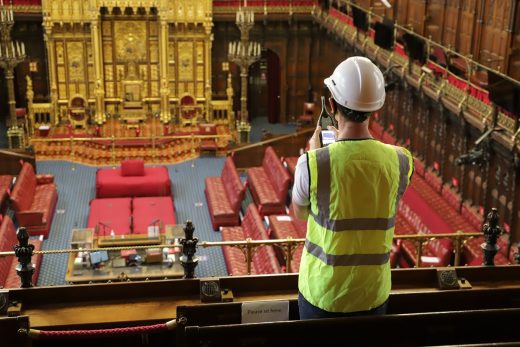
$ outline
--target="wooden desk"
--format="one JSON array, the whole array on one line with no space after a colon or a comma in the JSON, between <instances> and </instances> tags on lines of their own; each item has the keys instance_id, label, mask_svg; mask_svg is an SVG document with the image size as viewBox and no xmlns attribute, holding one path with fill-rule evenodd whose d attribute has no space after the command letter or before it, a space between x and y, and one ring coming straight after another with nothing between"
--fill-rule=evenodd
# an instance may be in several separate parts
<instances>
[{"instance_id":1,"label":"wooden desk","mask_svg":"<svg viewBox=\"0 0 520 347\"><path fill-rule=\"evenodd\" d=\"M158 279L165 279L180 278L184 276L184 271L179 259L181 252L174 255L175 260L171 266L168 262L149 264L143 263L138 266L133 266L113 267L114 260L121 257L120 251L109 251L109 261L104 263L100 268L83 267L79 269L74 269L74 261L78 253L70 253L67 266L67 271L64 279L71 284L90 283L116 281ZM149 237L143 234L136 234L110 237L112 236L94 238L94 248L101 247L139 246L146 245L174 244L181 248L177 240L184 236L182 226L170 225L166 225L166 235L161 235L157 237ZM145 249L137 249L137 253L145 260Z\"/></svg>"}]
</instances>

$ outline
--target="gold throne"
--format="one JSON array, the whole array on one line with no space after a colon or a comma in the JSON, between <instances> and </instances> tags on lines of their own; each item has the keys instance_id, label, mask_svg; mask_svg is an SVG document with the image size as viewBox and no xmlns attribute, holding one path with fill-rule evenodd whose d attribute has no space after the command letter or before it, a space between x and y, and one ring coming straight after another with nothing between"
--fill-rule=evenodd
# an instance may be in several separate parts
<instances>
[{"instance_id":1,"label":"gold throne","mask_svg":"<svg viewBox=\"0 0 520 347\"><path fill-rule=\"evenodd\" d=\"M128 70L126 78L122 82L122 104L121 119L129 123L133 123L143 121L146 119L146 114L143 103L143 82L136 73L136 68L135 63L128 63Z\"/></svg>"},{"instance_id":2,"label":"gold throne","mask_svg":"<svg viewBox=\"0 0 520 347\"><path fill-rule=\"evenodd\" d=\"M196 100L191 94L186 93L179 99L179 110L178 115L179 113L180 121L182 126L193 125L197 125L197 119L201 108L197 105Z\"/></svg>"},{"instance_id":3,"label":"gold throne","mask_svg":"<svg viewBox=\"0 0 520 347\"><path fill-rule=\"evenodd\" d=\"M74 128L81 128L85 129L87 126L88 116L87 112L88 102L83 96L79 95L73 95L69 101L68 108L68 116L69 120Z\"/></svg>"}]
</instances>

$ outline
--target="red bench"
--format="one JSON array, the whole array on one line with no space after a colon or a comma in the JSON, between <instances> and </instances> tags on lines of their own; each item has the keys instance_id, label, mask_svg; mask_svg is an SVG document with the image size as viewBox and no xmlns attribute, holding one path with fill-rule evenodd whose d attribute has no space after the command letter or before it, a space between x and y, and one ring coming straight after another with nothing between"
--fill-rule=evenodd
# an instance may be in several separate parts
<instances>
[{"instance_id":1,"label":"red bench","mask_svg":"<svg viewBox=\"0 0 520 347\"><path fill-rule=\"evenodd\" d=\"M113 169L107 168L97 170L96 175L96 198L103 198L155 196L166 196L171 195L171 184L167 168L166 166L150 167L145 167L143 160L125 160L121 162L121 167Z\"/></svg>"},{"instance_id":2,"label":"red bench","mask_svg":"<svg viewBox=\"0 0 520 347\"><path fill-rule=\"evenodd\" d=\"M299 238L306 238L306 232L307 222L299 219L295 214L291 204L288 210L288 214L280 215L271 215L268 217L269 227L268 232L271 239L286 239L290 237L294 239ZM303 244L296 247L292 257L291 268L291 272L298 272L303 249ZM275 250L280 263L285 270L286 261L284 252L277 246Z\"/></svg>"},{"instance_id":3,"label":"red bench","mask_svg":"<svg viewBox=\"0 0 520 347\"><path fill-rule=\"evenodd\" d=\"M5 203L7 201L11 186L12 180L13 180L13 176L9 175L0 175L0 214L4 214L5 211L7 207Z\"/></svg>"},{"instance_id":4,"label":"red bench","mask_svg":"<svg viewBox=\"0 0 520 347\"><path fill-rule=\"evenodd\" d=\"M221 230L223 241L240 241L249 238L256 240L267 240L268 236L261 217L255 205L251 203L247 209L241 226L229 227L223 227ZM282 271L277 259L273 246L261 246L256 248L253 254L251 268L251 274L264 274L281 273ZM229 275L239 276L240 275L247 275L247 264L243 253L238 248L229 246L223 246L223 252Z\"/></svg>"},{"instance_id":5,"label":"red bench","mask_svg":"<svg viewBox=\"0 0 520 347\"><path fill-rule=\"evenodd\" d=\"M21 281L16 272L16 266L18 263L18 259L13 256L8 257L0 257L0 287L7 288L16 288L21 286ZM0 251L4 252L13 251L13 246L19 243L16 234L16 229L10 217L6 215L4 216L0 226ZM33 284L36 285L42 260L42 255L34 255L32 258L33 265L35 269L33 276ZM34 250L37 251L41 250L42 241L38 239L30 239L29 243L35 246Z\"/></svg>"},{"instance_id":6,"label":"red bench","mask_svg":"<svg viewBox=\"0 0 520 347\"><path fill-rule=\"evenodd\" d=\"M167 196L161 197L118 198L98 199L92 200L90 204L90 212L87 225L88 228L94 228L96 232L99 236L109 236L113 230L115 235L148 234L148 226L155 226L159 227L159 232L164 234L166 225L173 225L176 223L175 210L171 197Z\"/></svg>"},{"instance_id":7,"label":"red bench","mask_svg":"<svg viewBox=\"0 0 520 347\"><path fill-rule=\"evenodd\" d=\"M213 228L215 230L222 226L235 226L239 225L239 218L240 206L245 194L246 187L242 184L234 163L231 157L227 157L224 164L220 177L206 177L205 182L205 194L209 212Z\"/></svg>"},{"instance_id":8,"label":"red bench","mask_svg":"<svg viewBox=\"0 0 520 347\"><path fill-rule=\"evenodd\" d=\"M257 206L259 211L262 216L273 214L281 214L285 213L285 209L288 190L291 179L288 172L284 167L279 157L271 146L266 148L261 166L247 169L248 185L249 186L254 200Z\"/></svg>"},{"instance_id":9,"label":"red bench","mask_svg":"<svg viewBox=\"0 0 520 347\"><path fill-rule=\"evenodd\" d=\"M29 163L25 162L17 178L10 197L11 201L11 206L15 212L17 222L26 228L30 235L43 235L46 239L49 233L58 197L57 189L54 183L54 176L50 175L36 175L34 171L33 166Z\"/></svg>"}]
</instances>

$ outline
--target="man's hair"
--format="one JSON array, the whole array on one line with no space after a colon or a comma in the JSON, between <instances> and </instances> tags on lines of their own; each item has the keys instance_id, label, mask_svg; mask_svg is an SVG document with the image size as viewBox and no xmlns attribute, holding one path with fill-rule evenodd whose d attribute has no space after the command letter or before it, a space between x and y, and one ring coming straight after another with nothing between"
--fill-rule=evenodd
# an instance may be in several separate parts
<instances>
[{"instance_id":1,"label":"man's hair","mask_svg":"<svg viewBox=\"0 0 520 347\"><path fill-rule=\"evenodd\" d=\"M341 111L342 115L348 120L357 123L361 123L365 121L372 113L373 112L366 112L353 110L339 104L334 100L334 103L337 109L337 110Z\"/></svg>"}]
</instances>

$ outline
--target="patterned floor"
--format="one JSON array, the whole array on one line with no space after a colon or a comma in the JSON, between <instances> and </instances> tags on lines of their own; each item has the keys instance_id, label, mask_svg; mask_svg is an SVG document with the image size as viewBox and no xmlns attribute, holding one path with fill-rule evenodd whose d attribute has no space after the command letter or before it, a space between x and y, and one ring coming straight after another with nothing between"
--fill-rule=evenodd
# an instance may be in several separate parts
<instances>
[{"instance_id":1,"label":"patterned floor","mask_svg":"<svg viewBox=\"0 0 520 347\"><path fill-rule=\"evenodd\" d=\"M55 175L59 197L49 238L44 242L43 250L70 248L71 232L73 228L86 226L89 212L89 203L95 196L95 173L98 168L62 161L37 161L37 169L38 173L47 173ZM220 233L212 230L211 224L204 194L204 177L209 176L220 176L224 160L222 157L203 157L193 160L173 165L168 165L169 174L172 182L174 202L176 210L176 218L179 223L185 223L187 219L191 219L195 227L195 236L202 241L221 241ZM37 286L64 285L68 254L61 255L46 255L43 259ZM204 249L199 247L197 253L199 257L199 264L195 271L196 277L223 276L227 274L223 256L220 247L216 247ZM291 125L269 124L266 118L255 118L252 123L251 142L257 142L261 137L263 128L274 134L291 133L295 127ZM242 205L243 211L252 200L248 192ZM242 175L243 181L246 176Z\"/></svg>"},{"instance_id":2,"label":"patterned floor","mask_svg":"<svg viewBox=\"0 0 520 347\"><path fill-rule=\"evenodd\" d=\"M95 196L95 176L96 168L62 161L41 161L37 163L37 172L54 174L58 188L59 198L49 238L45 241L43 250L70 248L71 230L77 227L85 227L88 219L89 203ZM169 174L172 182L174 202L176 210L176 218L179 223L185 223L187 219L191 219L195 227L195 236L204 241L220 241L220 233L213 231L211 225L204 192L204 177L209 176L219 176L223 166L224 158L214 158L204 157L195 160L174 165L168 165ZM43 260L38 282L40 286L65 284L65 274L68 254L61 255L46 255ZM205 249L199 248L197 252L199 259L199 264L196 270L196 276L201 277L227 275L223 257L220 248L215 247Z\"/></svg>"}]
</instances>

